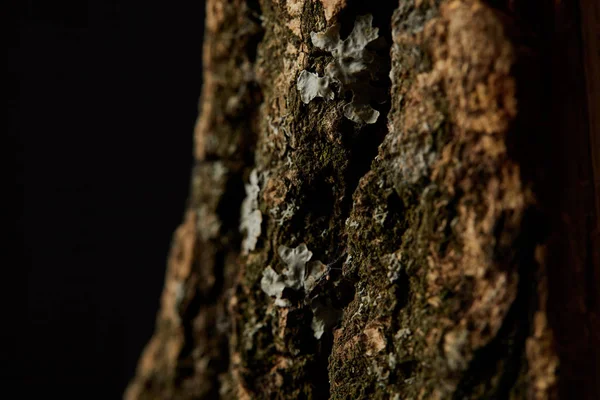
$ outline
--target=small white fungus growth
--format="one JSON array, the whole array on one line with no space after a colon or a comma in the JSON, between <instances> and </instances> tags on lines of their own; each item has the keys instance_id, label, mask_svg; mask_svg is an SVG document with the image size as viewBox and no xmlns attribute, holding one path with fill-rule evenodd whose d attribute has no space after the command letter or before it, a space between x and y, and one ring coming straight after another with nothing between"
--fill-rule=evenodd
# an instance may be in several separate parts
<instances>
[{"instance_id":1,"label":"small white fungus growth","mask_svg":"<svg viewBox=\"0 0 600 400\"><path fill-rule=\"evenodd\" d=\"M257 240L261 233L262 215L258 207L258 197L260 190L258 183L258 173L256 169L251 171L249 184L245 184L246 197L243 201L241 207L241 219L239 228L240 232L245 233L245 236L242 242L242 254L245 255L254 250L256 246Z\"/></svg>"},{"instance_id":2,"label":"small white fungus growth","mask_svg":"<svg viewBox=\"0 0 600 400\"><path fill-rule=\"evenodd\" d=\"M349 119L355 122L363 122L368 124L372 124L376 122L380 113L367 104L356 104L353 100L353 102L347 104L343 107L344 115Z\"/></svg>"},{"instance_id":3,"label":"small white fungus growth","mask_svg":"<svg viewBox=\"0 0 600 400\"><path fill-rule=\"evenodd\" d=\"M395 335L395 339L398 340L404 339L408 338L411 334L411 330L408 328L400 328Z\"/></svg>"},{"instance_id":4,"label":"small white fungus growth","mask_svg":"<svg viewBox=\"0 0 600 400\"><path fill-rule=\"evenodd\" d=\"M343 107L344 115L353 122L371 124L376 122L380 113L369 105L377 90L369 85L369 81L374 77L377 67L375 54L365 47L378 39L378 28L372 27L372 14L357 17L353 30L345 40L341 41L339 25L335 25L322 32L311 32L311 39L314 46L331 53L334 59L325 68L325 77L320 77L307 71L302 71L297 81L297 86L303 102L307 103L316 97L323 97L327 100L333 99L334 93L330 88L331 82L337 82L343 89L352 91L353 95L352 101Z\"/></svg>"},{"instance_id":5,"label":"small white fungus growth","mask_svg":"<svg viewBox=\"0 0 600 400\"><path fill-rule=\"evenodd\" d=\"M311 309L313 313L313 318L311 322L311 326L315 338L320 339L325 331L330 329L338 323L342 315L342 311L336 309L329 304L319 300L320 299L316 299L311 302Z\"/></svg>"},{"instance_id":6,"label":"small white fungus growth","mask_svg":"<svg viewBox=\"0 0 600 400\"><path fill-rule=\"evenodd\" d=\"M279 256L286 265L286 267L283 271L285 278L286 284L290 287L297 290L304 287L304 280L306 273L306 263L312 258L312 252L308 250L305 244L300 244L299 246L293 249L283 246L279 246L278 251Z\"/></svg>"},{"instance_id":7,"label":"small white fungus growth","mask_svg":"<svg viewBox=\"0 0 600 400\"><path fill-rule=\"evenodd\" d=\"M268 295L276 298L276 304L283 307L290 305L284 305L281 297L284 289L287 287L296 290L304 289L307 294L313 288L315 283L326 272L326 267L318 261L310 262L307 274L307 264L312 257L312 253L305 244L301 244L294 249L284 246L280 246L278 250L278 254L286 266L283 270L281 275L277 274L269 265L263 272L263 276L261 280L261 289Z\"/></svg>"},{"instance_id":8,"label":"small white fungus growth","mask_svg":"<svg viewBox=\"0 0 600 400\"><path fill-rule=\"evenodd\" d=\"M393 283L399 279L401 271L404 268L402 262L402 252L399 250L394 253L388 254L381 257L381 261L383 265L387 265L387 276L391 283Z\"/></svg>"},{"instance_id":9,"label":"small white fungus growth","mask_svg":"<svg viewBox=\"0 0 600 400\"><path fill-rule=\"evenodd\" d=\"M388 213L385 209L385 208L381 206L377 206L375 209L373 216L374 221L378 224L382 226L383 226L387 217Z\"/></svg>"},{"instance_id":10,"label":"small white fungus growth","mask_svg":"<svg viewBox=\"0 0 600 400\"><path fill-rule=\"evenodd\" d=\"M268 295L275 298L275 305L282 307L288 307L292 305L288 300L282 298L283 292L286 287L295 290L303 290L305 294L309 294L313 289L318 281L322 278L327 271L327 266L319 261L310 261L312 254L305 244L301 244L295 248L289 248L285 246L280 246L278 250L278 254L286 266L283 270L281 275L276 272L269 266L263 271L263 275L261 281L261 289ZM315 338L319 339L322 335L324 331L334 325L339 319L341 313L330 306L327 306L317 299L313 299L310 304L313 314L313 319L311 325Z\"/></svg>"},{"instance_id":11,"label":"small white fungus growth","mask_svg":"<svg viewBox=\"0 0 600 400\"><path fill-rule=\"evenodd\" d=\"M286 204L286 208L282 211L279 218L275 218L274 220L279 226L283 226L284 223L292 218L297 210L300 208L292 201L292 202ZM274 208L269 211L275 217L279 212L279 206Z\"/></svg>"},{"instance_id":12,"label":"small white fungus growth","mask_svg":"<svg viewBox=\"0 0 600 400\"><path fill-rule=\"evenodd\" d=\"M394 353L391 353L391 351L388 355L388 364L389 368L393 370L396 367L397 363L397 358Z\"/></svg>"},{"instance_id":13,"label":"small white fungus growth","mask_svg":"<svg viewBox=\"0 0 600 400\"><path fill-rule=\"evenodd\" d=\"M311 327L313 331L314 337L319 340L325 331L326 323L325 319L320 315L319 311L323 309L323 307L317 307L312 309L313 313L313 318L311 322Z\"/></svg>"},{"instance_id":14,"label":"small white fungus growth","mask_svg":"<svg viewBox=\"0 0 600 400\"><path fill-rule=\"evenodd\" d=\"M334 62L329 64L326 68L333 70L330 72L338 78L343 84L350 83L356 79L355 75L361 72L369 70L370 64L374 58L373 54L365 47L370 43L374 41L378 38L378 28L372 27L372 15L368 14L366 15L357 17L353 30L347 38L342 41L340 37L340 29L339 25L335 25L322 32L311 32L311 38L313 45L331 53L334 58Z\"/></svg>"},{"instance_id":15,"label":"small white fungus growth","mask_svg":"<svg viewBox=\"0 0 600 400\"><path fill-rule=\"evenodd\" d=\"M331 80L327 77L318 77L318 75L308 71L303 70L300 74L297 80L297 89L299 90L302 101L307 104L316 97L321 97L331 101L334 97L334 91L329 86Z\"/></svg>"},{"instance_id":16,"label":"small white fungus growth","mask_svg":"<svg viewBox=\"0 0 600 400\"><path fill-rule=\"evenodd\" d=\"M285 307L290 306L289 300L281 298L283 291L287 285L286 285L282 276L278 274L269 266L263 272L263 276L261 280L261 289L268 295L272 297L276 297L275 304L280 307Z\"/></svg>"}]
</instances>

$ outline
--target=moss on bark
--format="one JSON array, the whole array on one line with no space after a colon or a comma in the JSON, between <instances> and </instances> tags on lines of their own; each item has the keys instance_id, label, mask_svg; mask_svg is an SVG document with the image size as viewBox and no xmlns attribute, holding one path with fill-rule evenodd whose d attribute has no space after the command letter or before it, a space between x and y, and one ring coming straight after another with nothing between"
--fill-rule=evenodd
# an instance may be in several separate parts
<instances>
[{"instance_id":1,"label":"moss on bark","mask_svg":"<svg viewBox=\"0 0 600 400\"><path fill-rule=\"evenodd\" d=\"M137 373L126 394L126 399L175 398L374 398L407 399L524 398L545 399L556 398L558 357L547 315L547 274L536 192L520 172L520 161L508 154L514 135L526 135L519 121L528 110L520 107L519 88L528 78L515 72L525 45L518 6L472 0L376 2L316 0L208 1L204 56L204 85L196 134L196 163L186 221L175 235L156 332L143 355ZM382 104L372 104L382 114L374 125L357 124L343 117L343 107L350 99L339 91L331 102L320 97L304 105L295 83L303 69L322 75L332 55L313 46L309 34L338 24L343 38L350 32L358 15L371 14L383 40L371 48L378 60L375 88L389 93ZM260 279L267 266L280 273L283 265L276 252L279 245L294 247L304 242L317 259L329 266L327 277L318 284L317 298L343 313L340 322L317 340L311 328L313 309L299 291L285 291L291 307L279 307L261 290ZM255 249L245 256L240 255L239 211L251 170L260 175L258 207L263 220Z\"/></svg>"}]
</instances>

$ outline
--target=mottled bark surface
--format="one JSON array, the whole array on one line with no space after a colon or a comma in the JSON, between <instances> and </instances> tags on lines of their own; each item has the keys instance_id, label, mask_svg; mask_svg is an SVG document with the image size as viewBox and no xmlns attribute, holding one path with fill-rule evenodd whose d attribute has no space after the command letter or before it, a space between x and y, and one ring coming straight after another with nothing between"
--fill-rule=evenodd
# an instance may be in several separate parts
<instances>
[{"instance_id":1,"label":"mottled bark surface","mask_svg":"<svg viewBox=\"0 0 600 400\"><path fill-rule=\"evenodd\" d=\"M578 231L571 235L561 223L576 208L555 199L560 188L549 177L554 155L573 156L590 136L584 123L570 152L562 152L560 124L553 125L547 111L557 105L546 89L549 82L560 82L561 62L546 65L556 55L544 41L559 27L552 4L469 0L428 1L264 0L208 0L204 52L204 84L195 136L196 163L186 218L174 237L156 331L141 358L137 373L126 393L126 399L249 398L524 399L593 398L600 392L594 379L598 372L598 255L592 244L597 227L594 206L594 188L578 191L585 217L574 216ZM358 16L370 14L381 38L369 45L371 90L387 94L372 105L380 114L374 124L357 123L344 116L352 95L337 87L333 101L317 97L305 105L295 84L303 69L323 77L334 54L314 45L310 34L338 25L342 40L351 32ZM303 244L328 268L313 291L284 289L285 307L266 294L261 279L266 268L286 272L278 248ZM324 312L341 317L317 339L312 323ZM248 211L250 192L257 196L251 220L258 222L253 232L238 227ZM582 178L593 179L590 152L579 164ZM577 337L563 325L567 322L581 328L579 345L570 345ZM558 283L570 271L577 292ZM578 299L583 303L575 314L565 307ZM572 122L560 109L555 121ZM573 177L565 173L560 182L566 187ZM582 72L581 59L569 68ZM570 244L583 248L576 258Z\"/></svg>"}]
</instances>

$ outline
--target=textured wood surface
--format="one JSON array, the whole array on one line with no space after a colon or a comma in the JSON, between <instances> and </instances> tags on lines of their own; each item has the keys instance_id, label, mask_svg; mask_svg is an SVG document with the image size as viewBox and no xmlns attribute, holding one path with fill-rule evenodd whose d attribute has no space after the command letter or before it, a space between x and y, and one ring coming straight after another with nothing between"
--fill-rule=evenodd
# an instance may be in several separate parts
<instances>
[{"instance_id":1,"label":"textured wood surface","mask_svg":"<svg viewBox=\"0 0 600 400\"><path fill-rule=\"evenodd\" d=\"M574 90L560 77L569 71L583 71L583 62L561 63L558 59L572 42L559 31L564 11L517 1L446 0L440 1L208 0L204 50L204 84L195 134L196 163L185 220L175 234L155 334L141 357L137 373L125 395L125 399L250 398L521 399L594 398L594 347L597 322L597 252L588 249L598 226L594 209L593 150L578 162L592 180L591 191L573 188L586 202L579 210L564 193L578 174L555 165L556 160L566 163L597 140L589 134L586 113L578 125L573 116L587 101L582 80L575 76ZM369 70L364 84L384 97L370 105L380 113L374 124L355 123L344 115L352 94L337 86L333 100L315 98L304 104L295 82L304 69L322 78L334 56L313 44L310 35L338 25L343 40L352 30L359 15L371 14L380 39L368 45ZM267 295L261 280L268 266L278 274L286 272L279 246L294 248L303 243L327 269L310 303L298 285L283 289L284 305ZM247 255L240 248L248 229L239 230L241 204L257 188L258 222ZM312 325L321 311L341 317L317 339ZM580 344L565 346L575 338L565 323L584 329ZM556 96L574 101L575 106L560 107ZM575 378L578 361L590 368ZM572 128L575 137L567 146L565 132ZM573 48L574 57L581 57L581 47ZM555 185L547 174L557 172Z\"/></svg>"}]
</instances>

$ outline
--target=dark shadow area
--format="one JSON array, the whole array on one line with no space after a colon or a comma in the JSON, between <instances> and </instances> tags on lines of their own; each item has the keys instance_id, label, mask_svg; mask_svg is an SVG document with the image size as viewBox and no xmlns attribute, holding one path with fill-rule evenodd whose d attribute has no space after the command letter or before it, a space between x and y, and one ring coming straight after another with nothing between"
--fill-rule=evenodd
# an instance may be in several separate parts
<instances>
[{"instance_id":1,"label":"dark shadow area","mask_svg":"<svg viewBox=\"0 0 600 400\"><path fill-rule=\"evenodd\" d=\"M558 389L560 398L596 399L600 390L600 352L597 317L600 307L597 289L600 283L600 267L598 263L598 246L593 246L598 229L594 203L598 195L594 189L592 132L589 125L591 112L586 95L587 82L585 72L581 15L594 10L581 9L578 2L553 3L538 1L517 3L512 16L517 24L530 28L511 32L514 42L519 44L514 72L519 82L518 102L521 112L507 139L508 154L519 163L523 181L532 187L536 194L540 215L533 223L540 227L540 243L544 245L548 283L548 317L560 363Z\"/></svg>"},{"instance_id":2,"label":"dark shadow area","mask_svg":"<svg viewBox=\"0 0 600 400\"><path fill-rule=\"evenodd\" d=\"M20 206L15 214L17 233L16 253L27 271L27 321L20 338L25 354L17 354L23 371L15 374L28 390L63 397L118 399L133 374L138 357L153 330L172 233L182 219L188 193L192 158L192 139L201 85L201 66L204 1L173 4L135 1L46 1L15 2L15 22L9 49L9 78L16 88L9 100L9 138L16 147L15 191Z\"/></svg>"}]
</instances>

